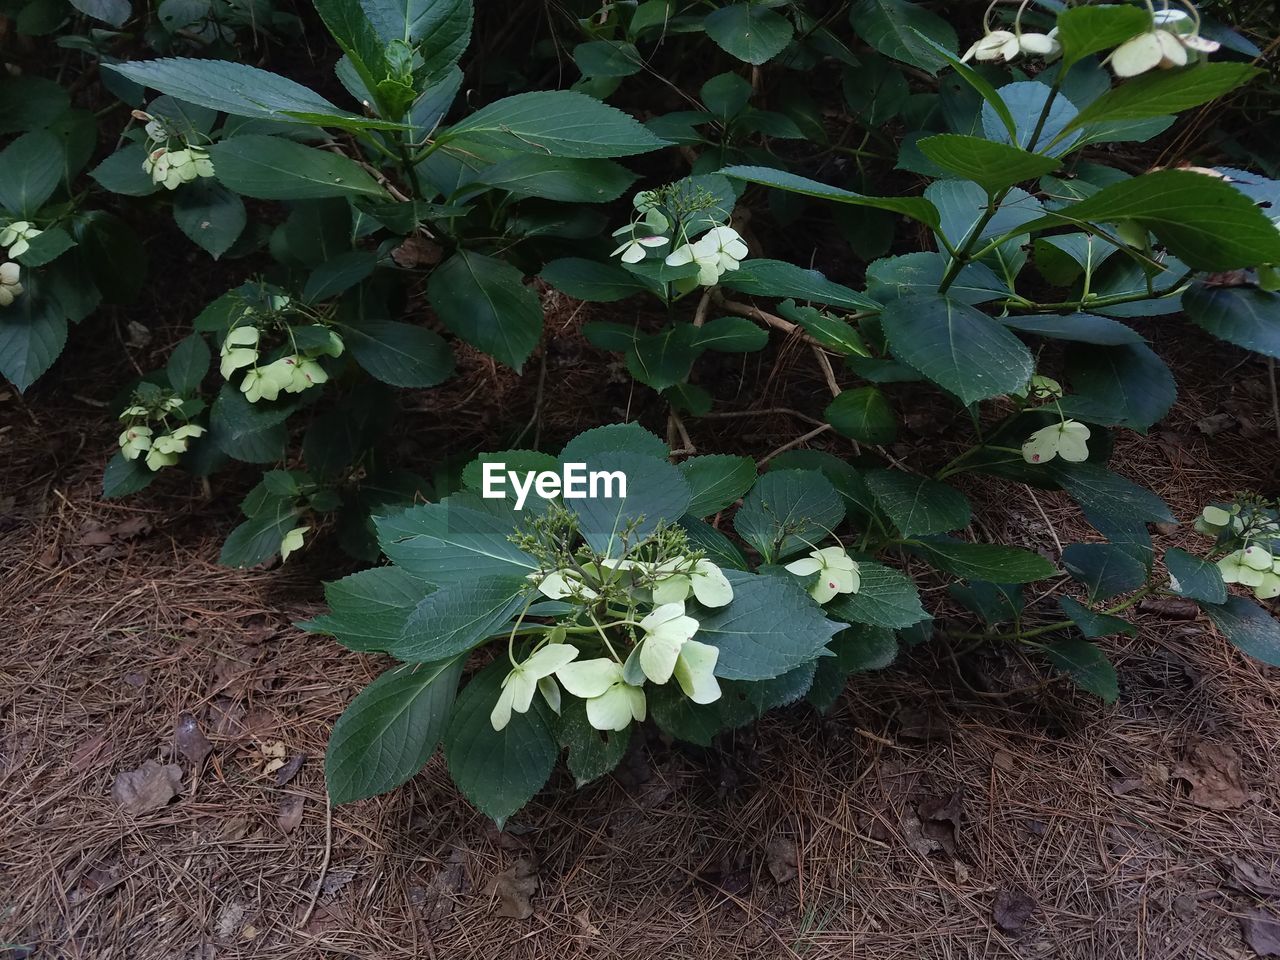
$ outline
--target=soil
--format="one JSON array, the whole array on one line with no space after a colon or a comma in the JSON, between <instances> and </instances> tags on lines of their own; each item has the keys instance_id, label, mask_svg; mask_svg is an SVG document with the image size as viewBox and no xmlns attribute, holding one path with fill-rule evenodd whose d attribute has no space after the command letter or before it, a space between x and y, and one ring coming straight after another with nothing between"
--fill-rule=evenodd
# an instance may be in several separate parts
<instances>
[{"instance_id":1,"label":"soil","mask_svg":"<svg viewBox=\"0 0 1280 960\"><path fill-rule=\"evenodd\" d=\"M990 650L955 661L941 642L910 650L889 670L856 679L827 717L795 705L702 751L645 735L613 776L577 792L563 771L501 833L457 795L439 758L396 793L328 811L322 769L327 733L347 702L385 665L291 626L321 609L319 582L351 568L324 542L278 570L231 571L215 562L253 468L218 475L210 492L176 472L135 501L102 501L99 474L117 431L104 411L106 370L125 356L145 369L183 334L156 320L149 345L129 347L122 317L106 317L28 397L0 396L0 957L189 960L220 958L862 957L875 958L1246 958L1264 954L1280 920L1280 674L1236 653L1204 620L1141 609L1137 637L1102 640L1122 676L1121 702L1108 709L1011 653ZM1277 451L1265 361L1205 340L1171 317L1143 327L1183 386L1178 407L1150 439L1121 436L1112 465L1156 489L1185 521L1208 499L1244 486L1275 493ZM456 454L510 440L497 425L529 422L549 447L588 425L633 416L661 429L660 406L580 337L588 309L549 296L548 345L522 380L471 354L449 387L407 395L397 449L430 458L447 435ZM725 410L757 410L752 416L688 422L698 452L768 453L804 434L825 403L824 380L806 347L790 344L700 373ZM974 534L1058 554L1061 544L1096 537L1061 496L997 480L964 483L977 511ZM922 393L894 456L942 460L958 440L948 412ZM112 789L121 772L159 773L157 809L126 813ZM946 622L973 628L936 584L925 591ZM1161 545L1203 546L1186 525L1158 533ZM848 455L828 433L808 445Z\"/></svg>"}]
</instances>

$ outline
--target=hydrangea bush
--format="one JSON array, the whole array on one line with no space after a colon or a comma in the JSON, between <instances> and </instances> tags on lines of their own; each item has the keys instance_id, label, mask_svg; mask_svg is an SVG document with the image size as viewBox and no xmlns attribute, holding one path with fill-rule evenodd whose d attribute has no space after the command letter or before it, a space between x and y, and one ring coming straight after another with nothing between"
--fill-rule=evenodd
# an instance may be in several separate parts
<instances>
[{"instance_id":1,"label":"hydrangea bush","mask_svg":"<svg viewBox=\"0 0 1280 960\"><path fill-rule=\"evenodd\" d=\"M1280 591L1274 505L1248 495L1206 508L1197 525L1213 538L1200 553L1155 550L1147 526L1176 520L1159 496L1106 467L1115 430L1148 431L1176 399L1174 377L1128 320L1182 313L1199 330L1270 357L1280 356L1280 183L1233 165L1142 169L1131 160L1184 113L1233 95L1258 75L1256 47L1184 3L993 4L970 24L907 0L860 0L835 19L784 0L690 4L659 0L559 11L579 76L571 88L477 98L462 95L474 14L469 0L314 0L337 47L333 95L235 59L231 5L162 3L158 26L120 0L75 3L117 31L89 30L70 45L122 101L109 155L95 157L91 122L55 82L24 76L8 131L22 134L0 152L0 369L22 389L53 363L71 322L138 287L137 247L122 220L85 200L163 212L212 259L256 258L250 276L205 307L164 368L138 379L119 406L121 437L103 483L108 496L137 494L170 467L209 477L231 458L266 466L223 550L224 562L247 567L297 550L325 530L357 557L391 561L328 586L331 610L308 628L402 661L358 697L336 727L327 765L332 800L340 803L390 789L417 771L441 742L454 780L483 811L502 821L545 783L562 749L580 783L610 770L641 720L697 744L801 697L828 708L850 674L890 663L900 646L929 640L1012 644L1106 701L1119 695L1118 677L1093 639L1135 628L1120 614L1151 593L1192 598L1235 645L1267 662L1280 663L1280 629L1260 605ZM665 439L626 424L587 432L560 451L514 450L475 461L457 484L428 482L390 461L383 442L396 388L428 389L451 377L456 339L520 371L543 335L535 273L545 285L586 303L642 303L642 324L598 308L583 331L670 410ZM847 456L790 448L758 465L731 453L696 456L685 421L713 412L717 395L697 362L709 353L750 354L784 338L806 345L830 394L815 431L843 438ZM1060 560L1085 602L1060 594L1058 619L1025 605L1022 586L1061 573L1036 552L968 539L972 508L952 479L969 473L1066 492L1103 539L1066 545ZM488 459L538 471L581 462L627 475L627 496L488 498L479 495ZM889 453L905 405L941 399L957 409L950 460L903 463ZM935 625L902 561L931 566L978 626ZM658 113L655 78L669 62L680 109ZM463 685L470 654L492 641L492 659ZM814 91L825 83L845 100L839 112Z\"/></svg>"}]
</instances>

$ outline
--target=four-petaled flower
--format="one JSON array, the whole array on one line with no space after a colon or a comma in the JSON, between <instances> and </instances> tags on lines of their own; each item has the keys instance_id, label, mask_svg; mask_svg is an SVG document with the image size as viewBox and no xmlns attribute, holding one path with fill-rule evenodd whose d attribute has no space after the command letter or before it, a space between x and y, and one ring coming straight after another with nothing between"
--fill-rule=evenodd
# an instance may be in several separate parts
<instances>
[{"instance_id":1,"label":"four-petaled flower","mask_svg":"<svg viewBox=\"0 0 1280 960\"><path fill-rule=\"evenodd\" d=\"M843 548L837 546L814 550L808 556L786 565L785 569L795 575L803 577L819 574L809 594L820 604L825 604L839 594L857 593L860 586L860 569L858 563L850 558Z\"/></svg>"},{"instance_id":2,"label":"four-petaled flower","mask_svg":"<svg viewBox=\"0 0 1280 960\"><path fill-rule=\"evenodd\" d=\"M741 261L748 255L749 249L736 230L727 226L718 226L709 230L695 242L683 244L666 257L665 261L668 266L681 266L692 263L697 265L699 269L697 280L701 286L713 286L725 272L738 270Z\"/></svg>"},{"instance_id":3,"label":"four-petaled flower","mask_svg":"<svg viewBox=\"0 0 1280 960\"><path fill-rule=\"evenodd\" d=\"M176 150L170 150L163 146L150 151L143 162L143 168L155 184L164 186L167 190L174 190L183 183L190 182L200 177L214 177L213 165L206 150L192 146Z\"/></svg>"},{"instance_id":4,"label":"four-petaled flower","mask_svg":"<svg viewBox=\"0 0 1280 960\"><path fill-rule=\"evenodd\" d=\"M123 456L129 460L135 460L144 452L151 448L153 430L145 426L132 426L125 430L119 437L119 445Z\"/></svg>"},{"instance_id":5,"label":"four-petaled flower","mask_svg":"<svg viewBox=\"0 0 1280 960\"><path fill-rule=\"evenodd\" d=\"M686 615L683 602L662 604L640 621L640 629L646 632L639 645L639 664L645 676L655 684L665 684L672 676L683 647L697 632L699 625L697 620Z\"/></svg>"},{"instance_id":6,"label":"four-petaled flower","mask_svg":"<svg viewBox=\"0 0 1280 960\"><path fill-rule=\"evenodd\" d=\"M692 593L699 603L707 607L722 607L733 600L732 586L721 570L712 562L701 558L690 566L683 557L663 564L656 571L660 578L655 583L652 592L654 603L658 605L684 602Z\"/></svg>"},{"instance_id":7,"label":"four-petaled flower","mask_svg":"<svg viewBox=\"0 0 1280 960\"><path fill-rule=\"evenodd\" d=\"M537 578L539 591L550 599L559 600L576 597L592 601L598 597L598 593L584 583L578 572L568 568L564 568L545 575L535 574L531 575L531 579Z\"/></svg>"},{"instance_id":8,"label":"four-petaled flower","mask_svg":"<svg viewBox=\"0 0 1280 960\"><path fill-rule=\"evenodd\" d=\"M7 261L0 264L0 307L6 307L12 304L16 298L22 294L24 288L20 282L20 266L16 263Z\"/></svg>"},{"instance_id":9,"label":"four-petaled flower","mask_svg":"<svg viewBox=\"0 0 1280 960\"><path fill-rule=\"evenodd\" d=\"M1155 12L1151 29L1126 41L1116 48L1109 59L1112 70L1119 77L1133 77L1156 68L1167 69L1184 66L1202 53L1206 54L1218 51L1220 43L1203 38L1199 32L1199 23L1184 11L1167 9Z\"/></svg>"},{"instance_id":10,"label":"four-petaled flower","mask_svg":"<svg viewBox=\"0 0 1280 960\"><path fill-rule=\"evenodd\" d=\"M1091 433L1087 425L1068 419L1033 432L1021 448L1023 457L1026 462L1035 464L1047 462L1059 456L1066 462L1084 462L1088 457L1087 441Z\"/></svg>"},{"instance_id":11,"label":"four-petaled flower","mask_svg":"<svg viewBox=\"0 0 1280 960\"><path fill-rule=\"evenodd\" d=\"M291 554L302 547L304 542L304 535L310 530L310 526L300 526L292 529L282 537L280 548L281 563L286 562Z\"/></svg>"},{"instance_id":12,"label":"four-petaled flower","mask_svg":"<svg viewBox=\"0 0 1280 960\"><path fill-rule=\"evenodd\" d=\"M556 671L555 676L570 694L584 699L588 721L594 729L608 731L621 731L633 721L642 722L646 715L646 699L643 688L627 684L623 675L623 666L611 659L599 658L590 660L570 662Z\"/></svg>"},{"instance_id":13,"label":"four-petaled flower","mask_svg":"<svg viewBox=\"0 0 1280 960\"><path fill-rule=\"evenodd\" d=\"M1252 545L1237 550L1221 558L1217 563L1223 581L1229 584L1234 583L1256 588L1262 586L1267 578L1265 574L1271 572L1275 561L1268 551L1256 545Z\"/></svg>"},{"instance_id":14,"label":"four-petaled flower","mask_svg":"<svg viewBox=\"0 0 1280 960\"><path fill-rule=\"evenodd\" d=\"M234 328L228 332L220 349L221 364L220 371L224 379L228 379L238 369L256 363L259 355L257 347L260 337L260 331L256 326L245 325Z\"/></svg>"},{"instance_id":15,"label":"four-petaled flower","mask_svg":"<svg viewBox=\"0 0 1280 960\"><path fill-rule=\"evenodd\" d=\"M0 231L0 246L8 248L8 256L15 258L22 256L30 247L29 241L39 236L43 232L35 227L28 221L22 220L13 222Z\"/></svg>"},{"instance_id":16,"label":"four-petaled flower","mask_svg":"<svg viewBox=\"0 0 1280 960\"><path fill-rule=\"evenodd\" d=\"M981 61L1008 61L1016 58L1021 51L1018 37L1014 32L1002 29L989 31L969 48L961 59L965 62L974 59Z\"/></svg>"},{"instance_id":17,"label":"four-petaled flower","mask_svg":"<svg viewBox=\"0 0 1280 960\"><path fill-rule=\"evenodd\" d=\"M525 713L530 709L535 692L541 690L549 705L559 713L560 694L553 675L575 659L580 651L571 644L552 643L543 647L509 672L502 683L502 690L489 718L494 730L502 730L509 724L512 712Z\"/></svg>"}]
</instances>

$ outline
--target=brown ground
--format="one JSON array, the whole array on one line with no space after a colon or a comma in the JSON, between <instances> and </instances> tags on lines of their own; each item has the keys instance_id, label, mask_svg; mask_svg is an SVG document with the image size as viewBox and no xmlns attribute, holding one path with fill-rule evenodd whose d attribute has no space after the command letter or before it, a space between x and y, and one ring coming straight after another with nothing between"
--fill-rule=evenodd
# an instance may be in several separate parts
<instances>
[{"instance_id":1,"label":"brown ground","mask_svg":"<svg viewBox=\"0 0 1280 960\"><path fill-rule=\"evenodd\" d=\"M1103 641L1122 673L1123 699L1112 709L1057 685L1024 693L1042 677L1021 660L987 655L957 668L935 643L852 685L828 718L802 706L780 712L707 752L650 740L613 777L577 793L563 773L501 834L456 795L438 758L404 790L327 813L321 762L328 731L346 703L382 666L289 626L317 609L317 581L337 568L323 549L282 570L233 572L214 563L250 472L218 481L212 504L178 476L133 502L104 502L96 495L100 466L115 431L93 404L106 389L71 373L30 399L0 398L0 957L184 959L232 958L838 957L845 958L1249 958L1239 919L1258 907L1280 915L1280 675L1237 654L1204 623L1143 614L1138 638ZM1124 439L1118 468L1154 486L1186 520L1210 497L1243 485L1276 492L1265 365L1253 357L1204 344L1170 320L1147 331L1178 370L1185 396L1154 442ZM968 485L985 534L1047 549L1090 535L1059 497L993 481ZM581 342L567 333L549 354L548 391L539 416L550 434L572 434L576 418L615 419L631 392L622 383L592 409L599 374L577 373ZM423 395L402 443L431 448L445 425L473 424L476 442L492 427L494 374L475 362L446 399ZM162 810L133 820L112 801L112 782L151 759L182 766L180 798ZM700 449L766 452L808 428L781 415L748 421L691 423ZM822 385L805 350L782 357L807 413L820 414ZM191 713L214 747L201 764L175 752L175 723ZM508 420L533 412L533 382L499 377L499 401ZM283 787L263 766L279 752L307 760ZM1221 412L1234 416L1224 431L1206 439L1196 423ZM925 417L906 444L945 443ZM744 408L731 374L717 379L718 395ZM502 916L517 909L533 884L529 920ZM1160 541L1197 545L1185 527ZM1227 768L1215 790L1204 763ZM770 386L756 404L779 404Z\"/></svg>"}]
</instances>

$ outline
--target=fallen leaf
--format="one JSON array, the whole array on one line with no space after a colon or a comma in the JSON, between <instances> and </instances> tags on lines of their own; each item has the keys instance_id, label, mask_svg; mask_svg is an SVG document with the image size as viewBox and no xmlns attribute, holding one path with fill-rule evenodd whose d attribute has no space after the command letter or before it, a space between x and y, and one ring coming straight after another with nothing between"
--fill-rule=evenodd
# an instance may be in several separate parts
<instances>
[{"instance_id":1,"label":"fallen leaf","mask_svg":"<svg viewBox=\"0 0 1280 960\"><path fill-rule=\"evenodd\" d=\"M920 803L918 807L922 834L937 841L948 854L954 858L962 820L963 802L963 790L956 790L946 797L931 798Z\"/></svg>"},{"instance_id":2,"label":"fallen leaf","mask_svg":"<svg viewBox=\"0 0 1280 960\"><path fill-rule=\"evenodd\" d=\"M1231 747L1202 740L1193 746L1184 760L1178 763L1172 775L1188 782L1191 786L1189 798L1194 805L1216 810L1226 810L1238 808L1244 804L1248 796L1242 783L1241 764L1239 756Z\"/></svg>"},{"instance_id":3,"label":"fallen leaf","mask_svg":"<svg viewBox=\"0 0 1280 960\"><path fill-rule=\"evenodd\" d=\"M775 881L780 884L785 883L795 878L798 874L798 851L794 841L787 838L775 838L767 843L765 848L767 866Z\"/></svg>"},{"instance_id":4,"label":"fallen leaf","mask_svg":"<svg viewBox=\"0 0 1280 960\"><path fill-rule=\"evenodd\" d=\"M953 863L954 872L957 883L964 884L969 881L971 872L968 866L960 860L955 860Z\"/></svg>"},{"instance_id":5,"label":"fallen leaf","mask_svg":"<svg viewBox=\"0 0 1280 960\"><path fill-rule=\"evenodd\" d=\"M247 911L247 906L241 901L230 901L223 906L219 912L216 922L215 931L218 938L224 940L231 940L239 929Z\"/></svg>"},{"instance_id":6,"label":"fallen leaf","mask_svg":"<svg viewBox=\"0 0 1280 960\"><path fill-rule=\"evenodd\" d=\"M105 546L112 544L112 537L111 533L103 529L99 528L89 530L82 534L78 542L79 546Z\"/></svg>"},{"instance_id":7,"label":"fallen leaf","mask_svg":"<svg viewBox=\"0 0 1280 960\"><path fill-rule=\"evenodd\" d=\"M992 765L997 768L1005 772L1012 773L1016 771L1018 766L1016 758L1009 752L1002 750L997 750L992 758Z\"/></svg>"},{"instance_id":8,"label":"fallen leaf","mask_svg":"<svg viewBox=\"0 0 1280 960\"><path fill-rule=\"evenodd\" d=\"M79 773L87 769L98 754L109 741L108 737L104 734L98 734L81 744L72 756L70 763L72 771Z\"/></svg>"},{"instance_id":9,"label":"fallen leaf","mask_svg":"<svg viewBox=\"0 0 1280 960\"><path fill-rule=\"evenodd\" d=\"M248 834L250 827L250 819L243 817L237 817L223 821L219 828L219 838L224 841L235 842L243 839Z\"/></svg>"},{"instance_id":10,"label":"fallen leaf","mask_svg":"<svg viewBox=\"0 0 1280 960\"><path fill-rule=\"evenodd\" d=\"M284 786L296 776L306 759L306 754L295 754L276 771L276 782L277 786Z\"/></svg>"},{"instance_id":11,"label":"fallen leaf","mask_svg":"<svg viewBox=\"0 0 1280 960\"><path fill-rule=\"evenodd\" d=\"M283 798L279 803L277 819L277 824L283 833L288 834L294 831L300 824L303 816L304 800L303 796L291 795Z\"/></svg>"},{"instance_id":12,"label":"fallen leaf","mask_svg":"<svg viewBox=\"0 0 1280 960\"><path fill-rule=\"evenodd\" d=\"M179 714L175 727L175 740L178 751L189 760L198 765L207 757L212 750L212 744L201 730L195 717L189 713Z\"/></svg>"},{"instance_id":13,"label":"fallen leaf","mask_svg":"<svg viewBox=\"0 0 1280 960\"><path fill-rule=\"evenodd\" d=\"M358 866L353 866L331 868L327 873L321 887L321 896L326 897L332 897L341 889L351 883L358 874Z\"/></svg>"},{"instance_id":14,"label":"fallen leaf","mask_svg":"<svg viewBox=\"0 0 1280 960\"><path fill-rule=\"evenodd\" d=\"M1166 619L1177 620L1195 620L1199 614L1199 607L1194 600L1182 598L1154 598L1148 597L1140 601L1138 607L1140 612L1153 614Z\"/></svg>"},{"instance_id":15,"label":"fallen leaf","mask_svg":"<svg viewBox=\"0 0 1280 960\"><path fill-rule=\"evenodd\" d=\"M601 933L600 929L591 922L588 909L585 908L574 914L574 919L578 924L582 935L593 937L599 937Z\"/></svg>"},{"instance_id":16,"label":"fallen leaf","mask_svg":"<svg viewBox=\"0 0 1280 960\"><path fill-rule=\"evenodd\" d=\"M1020 889L1006 887L998 890L993 906L993 918L997 926L1002 930L1009 933L1017 933L1023 929L1037 907L1036 900Z\"/></svg>"},{"instance_id":17,"label":"fallen leaf","mask_svg":"<svg viewBox=\"0 0 1280 960\"><path fill-rule=\"evenodd\" d=\"M112 796L123 810L136 815L165 807L178 793L183 778L181 768L175 764L164 765L155 760L148 760L137 770L120 772L112 786Z\"/></svg>"},{"instance_id":18,"label":"fallen leaf","mask_svg":"<svg viewBox=\"0 0 1280 960\"><path fill-rule=\"evenodd\" d=\"M1280 898L1280 884L1272 870L1266 869L1244 860L1235 855L1224 862L1232 884L1243 892L1250 893L1262 899Z\"/></svg>"},{"instance_id":19,"label":"fallen leaf","mask_svg":"<svg viewBox=\"0 0 1280 960\"><path fill-rule=\"evenodd\" d=\"M1197 421L1197 426L1201 433L1211 437L1230 429L1238 422L1231 414L1221 412L1203 418Z\"/></svg>"},{"instance_id":20,"label":"fallen leaf","mask_svg":"<svg viewBox=\"0 0 1280 960\"><path fill-rule=\"evenodd\" d=\"M429 266L440 262L444 251L440 244L424 237L415 235L409 237L391 251L391 256L395 263L404 268L408 269L418 266Z\"/></svg>"},{"instance_id":21,"label":"fallen leaf","mask_svg":"<svg viewBox=\"0 0 1280 960\"><path fill-rule=\"evenodd\" d=\"M1254 908L1250 910L1240 921L1241 930L1247 944L1261 957L1280 957L1280 918L1264 910Z\"/></svg>"},{"instance_id":22,"label":"fallen leaf","mask_svg":"<svg viewBox=\"0 0 1280 960\"><path fill-rule=\"evenodd\" d=\"M494 877L486 891L490 897L496 896L499 901L497 912L500 916L523 920L533 915L534 909L530 899L538 887L537 865L533 860L526 858L517 861L512 867Z\"/></svg>"}]
</instances>

